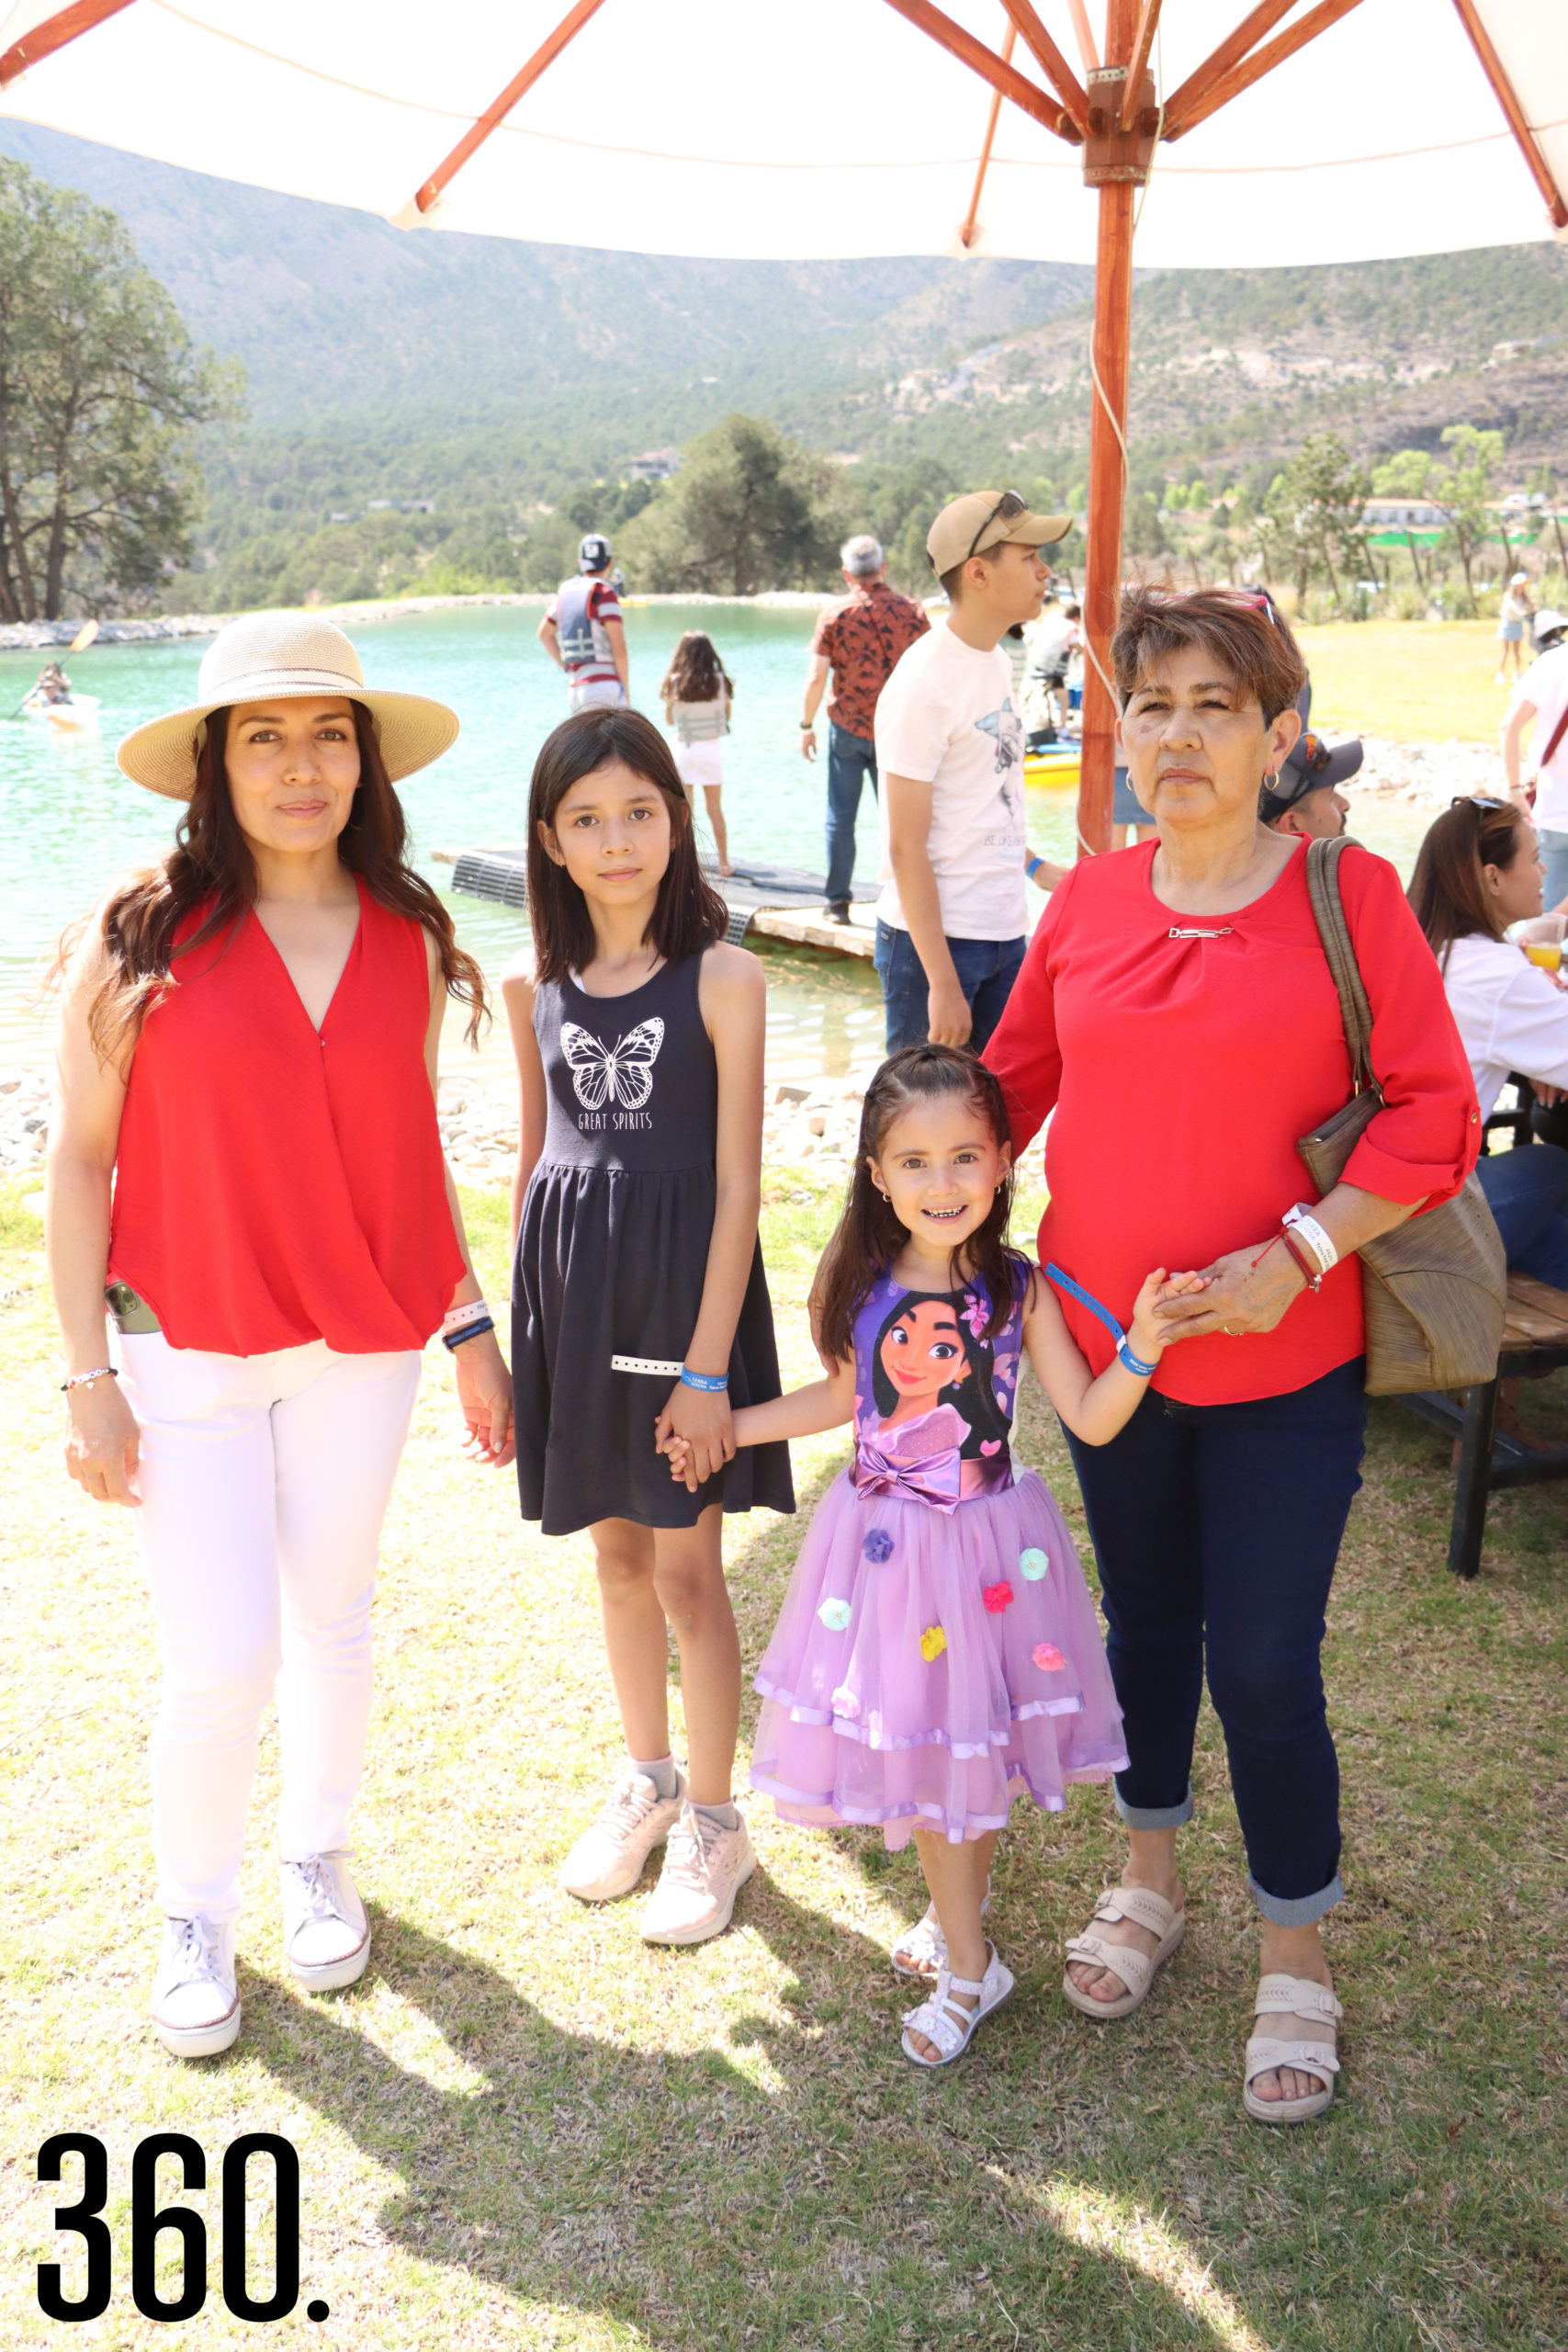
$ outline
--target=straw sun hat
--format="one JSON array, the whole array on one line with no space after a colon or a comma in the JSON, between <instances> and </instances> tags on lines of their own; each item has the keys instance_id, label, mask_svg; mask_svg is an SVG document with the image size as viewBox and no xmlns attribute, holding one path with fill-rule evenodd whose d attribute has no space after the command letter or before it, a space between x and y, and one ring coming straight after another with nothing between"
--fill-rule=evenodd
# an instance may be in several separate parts
<instances>
[{"instance_id":1,"label":"straw sun hat","mask_svg":"<svg viewBox=\"0 0 1568 2352\"><path fill-rule=\"evenodd\" d=\"M449 748L460 730L457 715L443 704L421 695L366 688L360 662L347 636L330 620L306 613L265 612L242 616L219 631L199 664L197 703L135 729L118 747L118 763L128 777L159 795L188 800L195 787L197 757L205 737L205 722L213 710L231 705L299 699L322 700L341 695L363 703L370 713L389 777L394 782L429 764Z\"/></svg>"}]
</instances>

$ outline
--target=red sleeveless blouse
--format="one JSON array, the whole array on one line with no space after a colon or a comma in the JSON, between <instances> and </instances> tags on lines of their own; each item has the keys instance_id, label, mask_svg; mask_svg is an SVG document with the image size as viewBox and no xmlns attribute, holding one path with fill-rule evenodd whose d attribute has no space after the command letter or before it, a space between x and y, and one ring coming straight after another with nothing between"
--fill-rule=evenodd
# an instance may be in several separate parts
<instances>
[{"instance_id":1,"label":"red sleeveless blouse","mask_svg":"<svg viewBox=\"0 0 1568 2352\"><path fill-rule=\"evenodd\" d=\"M240 1355L266 1353L321 1340L345 1354L418 1350L440 1325L463 1266L447 1201L435 1108L423 1055L431 1004L424 933L418 922L381 907L359 881L360 924L320 1033L313 1026L279 954L253 912L192 956L175 954L175 985L145 1018L132 1064L118 1148L108 1270L148 1302L173 1347Z\"/></svg>"}]
</instances>

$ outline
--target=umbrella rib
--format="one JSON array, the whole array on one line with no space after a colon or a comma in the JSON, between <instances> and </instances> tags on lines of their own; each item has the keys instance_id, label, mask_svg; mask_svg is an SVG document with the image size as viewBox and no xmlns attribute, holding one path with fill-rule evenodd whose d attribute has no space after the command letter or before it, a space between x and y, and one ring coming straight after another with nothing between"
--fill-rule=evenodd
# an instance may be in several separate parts
<instances>
[{"instance_id":1,"label":"umbrella rib","mask_svg":"<svg viewBox=\"0 0 1568 2352\"><path fill-rule=\"evenodd\" d=\"M1084 0L1068 0L1069 12L1073 20L1074 30L1086 74L1097 73L1100 69L1100 61Z\"/></svg>"},{"instance_id":2,"label":"umbrella rib","mask_svg":"<svg viewBox=\"0 0 1568 2352\"><path fill-rule=\"evenodd\" d=\"M1319 0L1319 4L1292 27L1236 63L1179 112L1173 100L1164 134L1168 141L1181 137L1349 13L1361 0Z\"/></svg>"},{"instance_id":3,"label":"umbrella rib","mask_svg":"<svg viewBox=\"0 0 1568 2352\"><path fill-rule=\"evenodd\" d=\"M1064 56L1052 39L1030 0L1002 0L1010 21L1022 37L1062 101L1065 108L1082 136L1087 130L1088 97Z\"/></svg>"},{"instance_id":4,"label":"umbrella rib","mask_svg":"<svg viewBox=\"0 0 1568 2352\"><path fill-rule=\"evenodd\" d=\"M968 210L959 232L959 243L966 253L970 247L977 226L979 208L1000 112L1001 96L999 89L993 89L989 104L987 119ZM1016 28L1010 21L999 55L1004 65L1010 62L1016 40Z\"/></svg>"},{"instance_id":5,"label":"umbrella rib","mask_svg":"<svg viewBox=\"0 0 1568 2352\"><path fill-rule=\"evenodd\" d=\"M1219 77L1227 74L1295 6L1295 0L1260 0L1231 35L1222 41L1167 100L1167 138L1172 135L1168 126L1181 118L1191 105L1203 96Z\"/></svg>"},{"instance_id":6,"label":"umbrella rib","mask_svg":"<svg viewBox=\"0 0 1568 2352\"><path fill-rule=\"evenodd\" d=\"M60 51L130 5L131 0L74 0L72 4L33 28L0 57L0 89L4 89L43 59Z\"/></svg>"},{"instance_id":7,"label":"umbrella rib","mask_svg":"<svg viewBox=\"0 0 1568 2352\"><path fill-rule=\"evenodd\" d=\"M578 0L489 108L479 117L418 191L415 202L419 214L428 214L455 176L601 6L604 0Z\"/></svg>"},{"instance_id":8,"label":"umbrella rib","mask_svg":"<svg viewBox=\"0 0 1568 2352\"><path fill-rule=\"evenodd\" d=\"M1540 146L1472 0L1455 0L1456 7L1488 80L1503 109L1514 137L1537 184L1547 203L1550 219L1558 230L1568 226L1568 204Z\"/></svg>"},{"instance_id":9,"label":"umbrella rib","mask_svg":"<svg viewBox=\"0 0 1568 2352\"><path fill-rule=\"evenodd\" d=\"M1143 0L1123 92L1121 127L1123 132L1132 132L1139 108L1143 84L1159 19L1161 0Z\"/></svg>"},{"instance_id":10,"label":"umbrella rib","mask_svg":"<svg viewBox=\"0 0 1568 2352\"><path fill-rule=\"evenodd\" d=\"M1049 130L1073 142L1082 139L1082 129L1073 109L1065 104L1057 107L1043 91L928 0L887 0L890 6ZM1004 0L1009 13L1016 20L1028 0ZM1021 26L1026 40L1030 39L1027 26Z\"/></svg>"}]
</instances>

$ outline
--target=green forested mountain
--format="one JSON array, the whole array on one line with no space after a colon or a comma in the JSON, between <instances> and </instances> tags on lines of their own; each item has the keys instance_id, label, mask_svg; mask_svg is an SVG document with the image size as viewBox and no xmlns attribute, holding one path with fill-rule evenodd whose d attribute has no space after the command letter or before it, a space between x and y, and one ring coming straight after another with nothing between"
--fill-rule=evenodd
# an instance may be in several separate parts
<instances>
[{"instance_id":1,"label":"green forested mountain","mask_svg":"<svg viewBox=\"0 0 1568 2352\"><path fill-rule=\"evenodd\" d=\"M680 445L735 411L762 417L839 459L892 537L953 481L1016 479L1080 503L1089 417L1087 270L1063 265L925 260L779 264L651 257L396 230L369 215L260 192L0 119L0 151L118 210L197 338L247 370L249 421L209 438L201 568L168 584L171 602L214 605L462 586L547 584L589 519L616 529L649 492L619 489L634 456ZM1518 480L1545 461L1568 468L1568 250L1544 245L1338 268L1149 274L1136 287L1131 434L1134 491L1151 496L1194 473L1259 482L1311 433L1334 428L1360 457L1437 441L1456 420L1501 428Z\"/></svg>"}]
</instances>

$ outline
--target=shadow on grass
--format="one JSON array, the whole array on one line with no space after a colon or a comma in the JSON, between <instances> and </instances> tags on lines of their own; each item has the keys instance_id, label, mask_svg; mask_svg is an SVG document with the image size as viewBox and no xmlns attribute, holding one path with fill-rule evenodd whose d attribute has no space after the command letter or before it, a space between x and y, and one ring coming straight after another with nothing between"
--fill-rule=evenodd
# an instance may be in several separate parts
<instances>
[{"instance_id":1,"label":"shadow on grass","mask_svg":"<svg viewBox=\"0 0 1568 2352\"><path fill-rule=\"evenodd\" d=\"M1155 2256L1112 2199L1063 2176L1052 2186L1009 2170L998 2141L964 2149L920 2075L839 2065L820 2045L825 2018L882 2011L884 2055L896 2028L883 1951L800 1906L760 1875L746 1895L747 1922L788 1962L831 1941L833 2001L819 2005L799 1981L785 1989L784 2018L740 2017L723 2047L676 2056L611 2044L557 2026L491 1965L396 1917L375 1912L373 1973L433 2027L463 2086L444 2087L394 2061L355 2027L355 1996L314 2003L259 1976L245 1980L247 2054L398 2180L378 2215L384 2238L421 2262L459 2269L531 2306L576 2309L664 2346L936 2346L960 2320L964 2341L1016 2346L1021 2312L1031 2342L1077 2343L1110 2307L1144 2323L1134 2341L1263 2352L1240 2311L1160 2222ZM976 2049L967 2083L982 2096L988 2066ZM742 2061L764 2053L769 2085ZM698 1954L673 1954L671 1967L700 1966ZM1034 2333L1044 2301L1052 2312L1048 2334Z\"/></svg>"}]
</instances>

